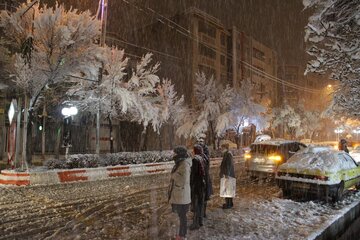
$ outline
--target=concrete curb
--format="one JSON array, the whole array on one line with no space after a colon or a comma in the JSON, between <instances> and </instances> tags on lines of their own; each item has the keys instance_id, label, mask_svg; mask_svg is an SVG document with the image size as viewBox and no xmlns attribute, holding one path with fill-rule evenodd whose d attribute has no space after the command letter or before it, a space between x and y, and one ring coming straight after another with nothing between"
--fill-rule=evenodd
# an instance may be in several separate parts
<instances>
[{"instance_id":1,"label":"concrete curb","mask_svg":"<svg viewBox=\"0 0 360 240\"><path fill-rule=\"evenodd\" d=\"M39 185L61 184L66 183L84 181L92 181L132 176L146 175L164 173L169 173L171 170L174 164L173 162L164 162L160 163L139 164L131 165L121 165L105 167L91 168L82 168L65 170L65 169L54 170L19 172L15 170L2 170L0 174L0 185L20 186ZM221 162L222 158L211 158L211 166L219 166ZM241 158L235 158L234 161Z\"/></svg>"},{"instance_id":2,"label":"concrete curb","mask_svg":"<svg viewBox=\"0 0 360 240\"><path fill-rule=\"evenodd\" d=\"M312 234L308 239L311 240L317 240L338 239L347 229L356 219L360 217L360 202L355 202L343 209L342 213L340 214L335 218L330 221L332 222L327 222L324 228Z\"/></svg>"}]
</instances>

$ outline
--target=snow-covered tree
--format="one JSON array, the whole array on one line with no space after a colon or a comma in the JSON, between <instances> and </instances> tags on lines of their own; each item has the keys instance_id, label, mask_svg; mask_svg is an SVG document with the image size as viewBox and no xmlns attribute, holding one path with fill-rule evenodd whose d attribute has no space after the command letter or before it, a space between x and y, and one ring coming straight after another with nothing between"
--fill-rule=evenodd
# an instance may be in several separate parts
<instances>
[{"instance_id":1,"label":"snow-covered tree","mask_svg":"<svg viewBox=\"0 0 360 240\"><path fill-rule=\"evenodd\" d=\"M309 43L308 54L314 58L308 63L307 71L323 73L331 73L332 78L340 81L339 89L334 94L334 98L332 106L335 111L343 115L360 117L360 86L359 82L360 74L360 41L358 37L360 33L360 5L358 0L303 0L304 7L314 9L314 14L309 18L309 22L306 28L306 33L305 40Z\"/></svg>"},{"instance_id":2,"label":"snow-covered tree","mask_svg":"<svg viewBox=\"0 0 360 240\"><path fill-rule=\"evenodd\" d=\"M106 47L104 59L104 74L100 83L94 83L87 81L80 81L77 86L69 90L68 94L71 99L76 101L79 107L84 111L95 113L99 104L101 109L101 115L108 119L110 127L110 138L111 140L112 119L132 121L143 125L145 131L150 123L154 131L159 133L160 129L164 123L168 122L174 112L174 107L180 107L182 99L178 100L173 86L170 80L165 79L161 81L157 74L159 67L159 63L151 64L152 60L152 54L148 53L140 60L132 71L130 76L127 75L126 69L130 68L128 59L124 57L124 51L119 49Z\"/></svg>"},{"instance_id":3,"label":"snow-covered tree","mask_svg":"<svg viewBox=\"0 0 360 240\"><path fill-rule=\"evenodd\" d=\"M224 88L220 85L218 85L213 77L207 78L204 73L196 73L196 81L194 87L195 102L193 106L183 111L182 115L183 117L176 132L178 136L182 136L186 138L196 138L202 134L206 134L209 130L212 143L215 147L215 139L220 136L224 129L230 126L230 110L234 95L233 89L228 86Z\"/></svg>"},{"instance_id":4,"label":"snow-covered tree","mask_svg":"<svg viewBox=\"0 0 360 240\"><path fill-rule=\"evenodd\" d=\"M250 80L244 80L241 85L241 88L235 92L230 109L229 120L230 120L229 125L222 128L222 131L226 130L230 128L234 129L237 134L236 137L236 143L239 149L242 130L244 126L245 120L252 123L262 121L263 115L267 109L260 104L254 102L253 98L251 94L253 88Z\"/></svg>"},{"instance_id":5,"label":"snow-covered tree","mask_svg":"<svg viewBox=\"0 0 360 240\"><path fill-rule=\"evenodd\" d=\"M272 114L273 118L272 119L271 125L274 129L275 128L279 126L282 126L284 130L291 138L292 139L303 134L303 130L301 128L301 118L299 114L295 112L294 108L287 104L286 104L281 108L274 108Z\"/></svg>"},{"instance_id":6,"label":"snow-covered tree","mask_svg":"<svg viewBox=\"0 0 360 240\"><path fill-rule=\"evenodd\" d=\"M100 33L100 23L96 18L90 15L90 11L80 12L75 9L66 10L64 6L57 4L52 8L45 5L28 1L19 6L14 12L1 11L0 16L0 26L6 33L4 37L12 43L11 48L17 52L14 57L14 81L18 87L24 92L25 98L25 103L29 110L30 116L30 121L28 121L28 115L26 110L24 120L28 125L27 129L31 130L30 124L32 118L32 114L39 106L39 100L46 90L65 83L69 80L69 75L76 75L80 73L89 78L96 78L100 63L98 59L101 55L101 49L96 43ZM26 131L24 134L24 145L26 145Z\"/></svg>"}]
</instances>

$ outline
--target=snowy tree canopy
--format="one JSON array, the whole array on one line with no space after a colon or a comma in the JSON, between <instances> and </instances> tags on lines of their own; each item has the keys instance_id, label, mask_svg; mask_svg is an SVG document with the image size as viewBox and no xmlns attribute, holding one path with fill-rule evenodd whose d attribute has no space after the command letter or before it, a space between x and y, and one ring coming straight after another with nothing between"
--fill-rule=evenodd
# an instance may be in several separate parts
<instances>
[{"instance_id":1,"label":"snowy tree canopy","mask_svg":"<svg viewBox=\"0 0 360 240\"><path fill-rule=\"evenodd\" d=\"M100 65L98 58L101 57L101 48L95 43L100 34L100 22L91 16L89 11L83 12L79 12L75 9L66 10L63 5L56 4L54 8L38 4L33 5L29 2L21 4L14 12L1 11L0 18L0 25L6 33L6 37L13 43L12 47L18 51L14 58L15 71L14 69L15 82L19 87L23 89L30 98L30 108L36 107L36 103L39 97L45 89L57 84L63 83L68 80L68 75L74 74L75 75L82 74L90 78L97 76L97 70Z\"/></svg>"},{"instance_id":2,"label":"snowy tree canopy","mask_svg":"<svg viewBox=\"0 0 360 240\"><path fill-rule=\"evenodd\" d=\"M150 123L153 127L154 131L158 132L162 125L169 120L174 111L174 106L180 106L182 101L177 99L176 93L170 80L165 79L161 81L157 74L159 67L159 63L151 64L152 60L152 54L148 53L137 63L135 69L133 69L130 76L126 74L126 69L130 68L129 63L129 59L124 57L124 51L116 48L111 48L106 46L104 49L104 55L103 59L104 67L104 73L100 82L79 81L77 86L71 89L67 93L72 100L77 102L77 105L83 110L95 113L99 104L101 109L101 114L109 118L119 119L133 121L140 123L146 128Z\"/></svg>"},{"instance_id":3,"label":"snowy tree canopy","mask_svg":"<svg viewBox=\"0 0 360 240\"><path fill-rule=\"evenodd\" d=\"M244 125L244 120L249 120L249 122L263 122L264 120L262 115L266 112L266 108L260 104L254 102L252 95L252 85L250 80L244 80L241 84L241 88L237 91L235 91L233 101L231 105L230 126L237 132L241 132L241 129ZM222 130L226 130L225 128Z\"/></svg>"},{"instance_id":4,"label":"snowy tree canopy","mask_svg":"<svg viewBox=\"0 0 360 240\"><path fill-rule=\"evenodd\" d=\"M353 116L359 116L360 112L359 98L360 86L358 82L360 75L360 41L359 37L360 31L360 5L358 0L327 0L323 1L315 0L303 0L304 6L315 10L314 14L309 18L309 22L305 30L306 33L305 40L309 43L308 54L314 58L308 63L307 72L330 73L334 79L341 81L339 88L335 93L334 101L332 106L336 112Z\"/></svg>"},{"instance_id":5,"label":"snowy tree canopy","mask_svg":"<svg viewBox=\"0 0 360 240\"><path fill-rule=\"evenodd\" d=\"M227 128L230 124L230 110L234 95L233 89L228 86L224 89L221 85L217 86L214 77L207 78L204 73L196 73L196 82L194 86L195 103L193 108L190 108L183 112L183 118L177 131L177 135L187 138L191 137L195 138L200 135L205 133L209 130L213 132L214 135L220 135L224 128Z\"/></svg>"},{"instance_id":6,"label":"snowy tree canopy","mask_svg":"<svg viewBox=\"0 0 360 240\"><path fill-rule=\"evenodd\" d=\"M301 116L297 113L296 113L294 108L287 104L286 104L281 108L274 108L272 113L273 117L272 122L272 127L274 128L281 125L285 128L287 132L292 138L302 135L305 132L300 128L301 126Z\"/></svg>"}]
</instances>

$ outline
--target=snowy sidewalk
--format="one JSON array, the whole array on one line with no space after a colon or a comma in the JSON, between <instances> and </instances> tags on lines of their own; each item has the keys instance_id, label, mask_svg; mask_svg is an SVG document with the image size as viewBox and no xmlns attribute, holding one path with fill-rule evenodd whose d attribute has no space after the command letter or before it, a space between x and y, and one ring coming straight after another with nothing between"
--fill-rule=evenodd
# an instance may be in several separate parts
<instances>
[{"instance_id":1,"label":"snowy sidewalk","mask_svg":"<svg viewBox=\"0 0 360 240\"><path fill-rule=\"evenodd\" d=\"M348 211L348 206L353 205L360 202L360 192L350 194L341 202L335 205L328 205L324 203L306 202L298 202L286 199L280 199L281 193L277 187L270 184L259 185L257 184L250 184L249 186L239 187L237 196L234 200L234 208L224 210L220 207L224 200L216 196L208 203L209 207L207 213L208 217L204 222L204 226L198 230L192 231L188 230L188 240L203 239L211 239L215 240L224 239L252 239L250 240L263 239L286 240L313 239L334 221ZM162 227L169 229L162 229L164 237L160 239L169 239L176 234L177 224L177 216L173 213L169 213L168 223L165 223ZM188 213L188 226L192 222L191 217L193 213ZM218 192L217 188L214 192Z\"/></svg>"}]
</instances>

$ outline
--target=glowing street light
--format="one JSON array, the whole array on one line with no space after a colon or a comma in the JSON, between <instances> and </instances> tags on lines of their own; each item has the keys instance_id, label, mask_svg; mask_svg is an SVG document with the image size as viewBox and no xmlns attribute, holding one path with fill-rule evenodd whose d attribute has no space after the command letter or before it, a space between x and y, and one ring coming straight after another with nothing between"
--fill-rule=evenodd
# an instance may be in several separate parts
<instances>
[{"instance_id":1,"label":"glowing street light","mask_svg":"<svg viewBox=\"0 0 360 240\"><path fill-rule=\"evenodd\" d=\"M357 142L359 140L358 137L358 136L360 132L360 128L356 128L358 129L354 129L353 132L354 133L355 133L357 137L356 138Z\"/></svg>"},{"instance_id":2,"label":"glowing street light","mask_svg":"<svg viewBox=\"0 0 360 240\"><path fill-rule=\"evenodd\" d=\"M333 131L337 134L337 141L339 141L339 134L343 133L344 131L345 130L341 128L337 128Z\"/></svg>"}]
</instances>

